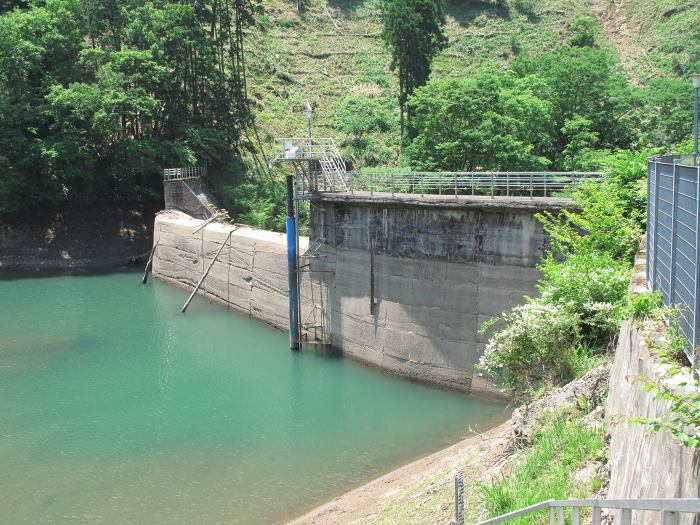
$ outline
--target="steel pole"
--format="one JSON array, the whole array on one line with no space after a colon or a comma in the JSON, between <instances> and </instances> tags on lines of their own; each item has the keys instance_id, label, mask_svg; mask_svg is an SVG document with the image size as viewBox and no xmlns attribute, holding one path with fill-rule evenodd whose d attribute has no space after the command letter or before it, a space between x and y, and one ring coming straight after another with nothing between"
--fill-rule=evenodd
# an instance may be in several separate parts
<instances>
[{"instance_id":1,"label":"steel pole","mask_svg":"<svg viewBox=\"0 0 700 525\"><path fill-rule=\"evenodd\" d=\"M288 297L290 348L293 350L299 350L299 325L298 302L297 255L297 246L296 223L294 213L294 198L293 175L286 176L287 208L286 226L287 242L288 270Z\"/></svg>"},{"instance_id":2,"label":"steel pole","mask_svg":"<svg viewBox=\"0 0 700 525\"><path fill-rule=\"evenodd\" d=\"M698 136L699 132L698 127L698 101L700 88L696 87L694 89L694 148L693 152L694 158L694 162L697 163L699 151L698 148Z\"/></svg>"}]
</instances>

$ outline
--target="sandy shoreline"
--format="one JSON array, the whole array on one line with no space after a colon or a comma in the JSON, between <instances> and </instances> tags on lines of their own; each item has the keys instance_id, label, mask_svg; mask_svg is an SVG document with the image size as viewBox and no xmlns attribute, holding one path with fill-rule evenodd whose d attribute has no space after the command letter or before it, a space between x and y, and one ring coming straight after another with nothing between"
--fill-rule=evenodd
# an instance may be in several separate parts
<instances>
[{"instance_id":1,"label":"sandy shoreline","mask_svg":"<svg viewBox=\"0 0 700 525\"><path fill-rule=\"evenodd\" d=\"M389 498L394 497L406 489L440 473L444 473L450 477L461 471L465 464L482 453L488 441L488 448L493 448L494 452L501 450L511 437L512 420L507 421L481 434L474 435L451 446L408 464L333 499L288 523L292 525L331 525L353 523L371 523L389 502ZM494 453L493 458L502 454Z\"/></svg>"}]
</instances>

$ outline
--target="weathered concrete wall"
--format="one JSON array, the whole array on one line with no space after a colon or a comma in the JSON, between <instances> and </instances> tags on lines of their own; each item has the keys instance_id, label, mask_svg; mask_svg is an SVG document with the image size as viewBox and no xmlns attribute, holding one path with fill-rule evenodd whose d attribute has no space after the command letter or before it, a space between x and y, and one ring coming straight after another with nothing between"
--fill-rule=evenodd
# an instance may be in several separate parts
<instances>
[{"instance_id":1,"label":"weathered concrete wall","mask_svg":"<svg viewBox=\"0 0 700 525\"><path fill-rule=\"evenodd\" d=\"M489 384L474 371L488 337L477 333L479 326L486 320L521 302L524 295L534 295L539 272L534 268L547 246L547 237L534 214L545 209L559 209L568 201L517 199L439 199L424 200L386 195L381 198L336 193L313 201L310 244L322 243L324 257L310 260L313 278L322 281L330 291L330 302L326 308L333 345L347 355L399 375L467 391L489 389Z\"/></svg>"},{"instance_id":2,"label":"weathered concrete wall","mask_svg":"<svg viewBox=\"0 0 700 525\"><path fill-rule=\"evenodd\" d=\"M668 412L668 401L653 398L651 393L645 392L634 379L642 375L659 380L662 376L664 367L657 356L649 350L648 339L659 336L649 332L643 323L629 320L623 323L610 375L609 390L606 408L610 437L608 460L610 475L608 498L700 498L700 451L682 446L672 438L668 432L652 432L646 427L629 421L633 418L664 418ZM644 258L637 260L632 286L635 292L647 291L644 281ZM640 525L659 523L659 514L654 512L633 512L633 524ZM694 515L680 514L680 524L696 523ZM677 376L671 380L676 384L685 378Z\"/></svg>"},{"instance_id":3,"label":"weathered concrete wall","mask_svg":"<svg viewBox=\"0 0 700 525\"><path fill-rule=\"evenodd\" d=\"M488 337L477 333L479 326L486 320L523 301L523 295L532 295L539 273L534 267L546 248L547 238L534 214L545 209L556 210L567 204L567 200L514 198L428 199L382 197L370 199L349 195L330 195L313 202L311 238L301 240L300 253L308 249L311 256L302 258L301 316L308 338L322 340L348 356L408 378L464 390L490 390L490 385L473 370L483 351ZM282 329L287 329L287 305L286 244L284 235L242 227L233 232L230 248L225 248L205 283L206 293L250 315ZM155 241L159 243L154 260L154 275L193 287L232 227L212 223L194 236L193 232L201 222L171 211L156 218Z\"/></svg>"},{"instance_id":4,"label":"weathered concrete wall","mask_svg":"<svg viewBox=\"0 0 700 525\"><path fill-rule=\"evenodd\" d=\"M287 273L286 258L286 237L282 234L247 227L211 223L197 233L193 233L203 222L176 211L168 211L157 215L155 222L154 242L158 243L153 261L153 275L168 280L191 290L199 280L230 231L233 230L230 240L224 248L204 283L202 293L207 297L221 301L241 312L281 329L288 329ZM309 307L309 300L304 293L302 299L304 306ZM305 250L307 240L302 238L299 246Z\"/></svg>"}]
</instances>

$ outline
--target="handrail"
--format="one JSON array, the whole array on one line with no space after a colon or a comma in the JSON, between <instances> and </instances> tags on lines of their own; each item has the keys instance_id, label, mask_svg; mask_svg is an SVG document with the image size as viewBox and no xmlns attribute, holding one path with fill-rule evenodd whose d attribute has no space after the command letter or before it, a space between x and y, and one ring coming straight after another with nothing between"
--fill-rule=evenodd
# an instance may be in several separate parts
<instances>
[{"instance_id":1,"label":"handrail","mask_svg":"<svg viewBox=\"0 0 700 525\"><path fill-rule=\"evenodd\" d=\"M164 181L184 180L185 179L200 178L206 175L206 168L203 166L194 166L192 167L168 168L163 170L163 177Z\"/></svg>"},{"instance_id":2,"label":"handrail","mask_svg":"<svg viewBox=\"0 0 700 525\"><path fill-rule=\"evenodd\" d=\"M429 193L452 194L456 197L468 191L475 195L477 191L494 195L495 191L502 191L507 195L528 194L533 197L535 192L542 193L546 196L553 191L560 190L577 185L583 182L599 182L610 181L600 172L434 172L403 172L397 171L387 172L362 171L347 173L351 192L358 191L396 193Z\"/></svg>"},{"instance_id":3,"label":"handrail","mask_svg":"<svg viewBox=\"0 0 700 525\"><path fill-rule=\"evenodd\" d=\"M549 508L550 512L550 524L554 525L554 509L559 509L557 513L557 525L564 525L564 515L563 508L572 507L572 522L576 525L580 522L580 516L579 509L583 507L589 507L593 509L593 523L600 525L600 509L614 509L623 511L620 525L629 525L631 521L631 511L654 511L662 513L662 524L678 523L676 513L689 513L700 514L700 498L641 499L593 499L571 500L548 500L496 517L476 523L475 525L493 525ZM462 523L458 515L453 523Z\"/></svg>"}]
</instances>

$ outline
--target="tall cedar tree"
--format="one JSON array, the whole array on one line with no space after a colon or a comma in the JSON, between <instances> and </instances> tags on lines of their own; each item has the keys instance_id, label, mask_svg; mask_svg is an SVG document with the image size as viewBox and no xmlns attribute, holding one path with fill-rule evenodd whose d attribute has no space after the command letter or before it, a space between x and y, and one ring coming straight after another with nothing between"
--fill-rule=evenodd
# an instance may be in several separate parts
<instances>
[{"instance_id":1,"label":"tall cedar tree","mask_svg":"<svg viewBox=\"0 0 700 525\"><path fill-rule=\"evenodd\" d=\"M409 110L406 114L406 101L415 89L425 84L430 74L432 60L447 44L447 38L444 33L445 17L441 0L383 0L382 7L384 22L382 38L392 54L391 70L398 69L399 83L399 102L401 110L401 136L403 141L405 127L404 120L405 114L410 125L411 115Z\"/></svg>"}]
</instances>

